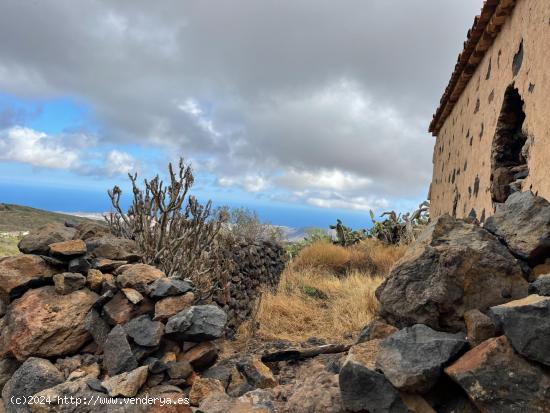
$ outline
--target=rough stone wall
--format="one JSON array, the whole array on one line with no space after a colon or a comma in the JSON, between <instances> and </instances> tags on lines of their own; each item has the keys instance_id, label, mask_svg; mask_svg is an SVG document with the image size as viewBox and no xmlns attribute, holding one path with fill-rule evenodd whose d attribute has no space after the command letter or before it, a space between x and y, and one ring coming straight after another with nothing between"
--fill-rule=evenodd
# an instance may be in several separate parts
<instances>
[{"instance_id":1,"label":"rough stone wall","mask_svg":"<svg viewBox=\"0 0 550 413\"><path fill-rule=\"evenodd\" d=\"M531 141L528 163L529 174L523 185L523 190L530 190L542 197L550 199L550 178L547 172L550 164L550 0L518 0L515 8L485 56L438 134L434 149L432 183L430 189L431 213L434 218L446 212L461 217L468 216L473 210L479 220L494 214L495 207L491 195L491 150L506 90L511 85L517 89L524 102L523 110L526 115L522 130Z\"/></svg>"},{"instance_id":2,"label":"rough stone wall","mask_svg":"<svg viewBox=\"0 0 550 413\"><path fill-rule=\"evenodd\" d=\"M225 310L228 316L228 328L229 334L234 333L243 321L251 318L256 310L257 300L264 289L276 289L286 262L286 254L282 246L271 242L251 242L241 241L234 248L226 249L229 272L226 286L220 294L214 300Z\"/></svg>"}]
</instances>

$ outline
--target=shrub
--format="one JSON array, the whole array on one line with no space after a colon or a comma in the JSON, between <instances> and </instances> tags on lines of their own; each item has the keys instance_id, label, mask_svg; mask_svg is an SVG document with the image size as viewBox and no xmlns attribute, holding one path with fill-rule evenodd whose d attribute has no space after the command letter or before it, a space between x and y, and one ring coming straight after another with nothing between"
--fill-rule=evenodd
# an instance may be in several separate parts
<instances>
[{"instance_id":1,"label":"shrub","mask_svg":"<svg viewBox=\"0 0 550 413\"><path fill-rule=\"evenodd\" d=\"M323 242L328 243L332 242L332 238L328 232L322 229L318 228L306 228L304 238L298 241L288 243L286 249L289 256L291 258L297 257L301 250L317 242Z\"/></svg>"},{"instance_id":2,"label":"shrub","mask_svg":"<svg viewBox=\"0 0 550 413\"><path fill-rule=\"evenodd\" d=\"M228 225L225 226L223 232L225 235L250 241L269 241L277 243L281 243L283 239L284 235L281 227L275 226L266 222L262 222L256 212L245 208L236 208L230 209L226 207L223 210L229 218Z\"/></svg>"},{"instance_id":3,"label":"shrub","mask_svg":"<svg viewBox=\"0 0 550 413\"><path fill-rule=\"evenodd\" d=\"M126 214L120 205L121 189L117 186L108 192L114 211L106 218L110 229L115 235L135 240L143 256L143 262L157 266L169 276L188 277L205 290L211 290L218 280L207 277L214 273L213 269L218 265L216 237L227 218L223 213L213 214L210 200L204 206L193 196L188 193L195 181L191 168L181 158L176 172L171 163L168 165L169 185L165 185L158 175L150 181L144 179L144 189L139 188L137 181L137 174L129 175L132 186L133 201Z\"/></svg>"},{"instance_id":4,"label":"shrub","mask_svg":"<svg viewBox=\"0 0 550 413\"><path fill-rule=\"evenodd\" d=\"M292 263L293 267L297 269L314 268L321 268L338 273L344 273L348 267L350 259L350 251L343 247L322 241L318 241L304 248L294 260Z\"/></svg>"}]
</instances>

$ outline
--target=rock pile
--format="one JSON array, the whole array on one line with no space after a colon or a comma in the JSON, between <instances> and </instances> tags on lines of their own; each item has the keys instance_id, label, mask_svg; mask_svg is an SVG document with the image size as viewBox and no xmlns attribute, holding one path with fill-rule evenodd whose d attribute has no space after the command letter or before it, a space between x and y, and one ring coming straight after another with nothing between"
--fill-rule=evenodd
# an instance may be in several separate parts
<instances>
[{"instance_id":1,"label":"rock pile","mask_svg":"<svg viewBox=\"0 0 550 413\"><path fill-rule=\"evenodd\" d=\"M0 259L0 412L145 411L192 412L189 402L196 406L211 393L225 388L215 370L205 373L218 359L220 338L225 337L228 324L228 314L215 303L196 304L194 287L191 281L171 278L155 267L141 263L137 246L132 241L113 237L103 226L92 224L70 225L50 224L24 237L18 245L23 255ZM263 281L273 286L281 272L280 256L273 245L267 257L261 258L257 244L244 248L243 260L237 268L248 272L233 277L229 286L231 293L225 307L242 319L249 314L243 302L250 306ZM275 382L270 370L258 359L239 359L230 372L239 397L256 388L275 386ZM156 404L124 406L124 399L146 396L156 396L176 401L172 406L160 406L158 400ZM84 400L115 398L120 402L114 406L102 404L82 406L63 402L63 397L72 397ZM253 396L247 396L238 403L244 408L259 403ZM247 283L243 280L258 275Z\"/></svg>"},{"instance_id":2,"label":"rock pile","mask_svg":"<svg viewBox=\"0 0 550 413\"><path fill-rule=\"evenodd\" d=\"M355 412L550 412L550 311L549 276L542 273L550 261L550 203L528 192L513 194L502 208L481 227L476 223L469 223L446 216L437 217L391 272L376 292L381 308L381 318L366 328L355 345L350 349L339 374L342 408Z\"/></svg>"}]
</instances>

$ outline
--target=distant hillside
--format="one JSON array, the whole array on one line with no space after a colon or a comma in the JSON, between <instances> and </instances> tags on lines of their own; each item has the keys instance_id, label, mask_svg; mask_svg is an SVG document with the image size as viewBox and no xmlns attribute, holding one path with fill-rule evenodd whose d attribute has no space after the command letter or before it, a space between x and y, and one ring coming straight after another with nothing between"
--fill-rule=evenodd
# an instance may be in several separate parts
<instances>
[{"instance_id":1,"label":"distant hillside","mask_svg":"<svg viewBox=\"0 0 550 413\"><path fill-rule=\"evenodd\" d=\"M0 203L0 232L27 231L37 228L49 222L62 222L69 221L78 223L87 222L98 222L94 220L67 214L46 211L29 207L10 204Z\"/></svg>"}]
</instances>

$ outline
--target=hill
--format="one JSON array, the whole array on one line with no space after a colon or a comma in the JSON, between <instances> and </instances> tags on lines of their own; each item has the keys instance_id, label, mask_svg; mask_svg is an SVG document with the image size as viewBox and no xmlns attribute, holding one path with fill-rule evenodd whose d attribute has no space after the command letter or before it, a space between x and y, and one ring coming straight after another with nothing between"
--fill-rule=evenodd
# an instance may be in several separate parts
<instances>
[{"instance_id":1,"label":"hill","mask_svg":"<svg viewBox=\"0 0 550 413\"><path fill-rule=\"evenodd\" d=\"M72 215L47 211L24 206L0 203L0 232L29 231L37 228L49 222L61 222L70 221L78 223L96 221L91 219Z\"/></svg>"}]
</instances>

